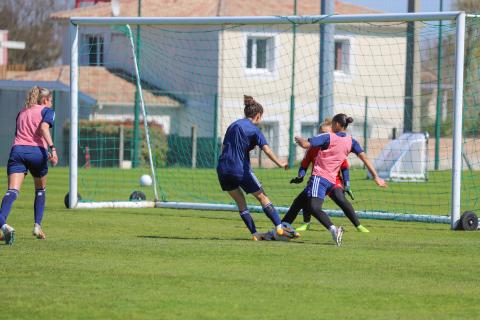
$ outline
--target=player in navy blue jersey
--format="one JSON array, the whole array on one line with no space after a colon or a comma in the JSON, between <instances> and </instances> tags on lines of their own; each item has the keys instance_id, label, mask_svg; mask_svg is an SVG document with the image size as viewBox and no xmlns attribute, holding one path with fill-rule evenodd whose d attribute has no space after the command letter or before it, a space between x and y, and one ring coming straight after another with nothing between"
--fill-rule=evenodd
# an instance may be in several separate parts
<instances>
[{"instance_id":1,"label":"player in navy blue jersey","mask_svg":"<svg viewBox=\"0 0 480 320\"><path fill-rule=\"evenodd\" d=\"M58 161L56 150L53 144L49 129L53 126L55 114L52 108L52 97L51 93L48 89L35 86L29 92L24 107L17 116L15 135L7 166L8 182L8 189L2 200L0 210L0 225L6 244L13 245L15 230L6 223L14 201L17 199L21 186L28 171L32 174L35 188L34 213L34 221L33 235L38 239L45 239L45 235L41 227L45 205L46 187L46 178L48 170L47 160L50 160L52 165L56 165ZM49 148L51 153L46 152Z\"/></svg>"},{"instance_id":2,"label":"player in navy blue jersey","mask_svg":"<svg viewBox=\"0 0 480 320\"><path fill-rule=\"evenodd\" d=\"M237 205L240 216L251 233L253 241L263 240L263 234L257 232L253 219L249 212L243 191L251 194L260 202L265 213L275 226L277 234L293 238L300 236L296 232L283 228L278 213L269 199L265 194L260 183L251 169L249 152L257 146L279 167L288 169L288 164L279 160L274 154L260 129L256 126L261 122L263 114L263 107L250 96L244 96L244 110L245 118L235 121L228 127L223 141L222 152L218 160L217 171L218 177L222 190L228 192Z\"/></svg>"}]
</instances>

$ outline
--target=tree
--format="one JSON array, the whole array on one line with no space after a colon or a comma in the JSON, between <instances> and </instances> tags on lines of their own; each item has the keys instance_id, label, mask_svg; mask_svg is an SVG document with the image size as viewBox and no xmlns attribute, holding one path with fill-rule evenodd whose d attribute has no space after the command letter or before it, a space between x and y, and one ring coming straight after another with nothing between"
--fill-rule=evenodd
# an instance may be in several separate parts
<instances>
[{"instance_id":1,"label":"tree","mask_svg":"<svg viewBox=\"0 0 480 320\"><path fill-rule=\"evenodd\" d=\"M479 88L480 84L480 76L478 72L480 69L480 18L468 18L466 24L465 50L464 89L464 132L470 135L478 135L480 124L480 92ZM480 2L477 0L457 0L454 4L455 9L469 13L480 13Z\"/></svg>"},{"instance_id":2,"label":"tree","mask_svg":"<svg viewBox=\"0 0 480 320\"><path fill-rule=\"evenodd\" d=\"M468 13L473 13L480 12L480 2L477 0L456 0L454 4L453 4L455 9L460 11L464 11Z\"/></svg>"},{"instance_id":3,"label":"tree","mask_svg":"<svg viewBox=\"0 0 480 320\"><path fill-rule=\"evenodd\" d=\"M53 65L57 61L61 54L60 39L57 28L48 16L53 12L66 9L65 2L53 0L2 0L0 3L0 29L4 29L9 31L9 39L15 41L24 41L26 44L26 50L10 50L8 56L8 64L25 64L28 71L43 68Z\"/></svg>"},{"instance_id":4,"label":"tree","mask_svg":"<svg viewBox=\"0 0 480 320\"><path fill-rule=\"evenodd\" d=\"M478 70L480 70L480 18L467 18L466 23L465 41L464 84L464 93L463 124L464 134L468 136L477 136L480 128L480 74ZM441 42L442 49L441 72L441 83L448 92L448 99L447 103L448 109L447 120L441 124L442 135L451 136L453 129L453 99L455 56L455 43L456 37L455 30L456 28L454 23L443 22L443 36ZM437 76L437 48L438 42L434 41L430 45L426 50L430 55L425 59L425 63L422 67ZM453 9L470 13L480 12L480 1L476 0L456 0L453 5ZM434 133L434 123L428 125L430 133Z\"/></svg>"}]
</instances>

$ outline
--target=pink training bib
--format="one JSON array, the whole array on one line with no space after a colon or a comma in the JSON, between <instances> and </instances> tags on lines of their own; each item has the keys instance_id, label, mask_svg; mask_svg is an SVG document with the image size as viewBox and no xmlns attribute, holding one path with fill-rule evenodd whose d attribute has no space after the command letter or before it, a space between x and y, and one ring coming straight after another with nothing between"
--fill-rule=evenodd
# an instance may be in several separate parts
<instances>
[{"instance_id":1,"label":"pink training bib","mask_svg":"<svg viewBox=\"0 0 480 320\"><path fill-rule=\"evenodd\" d=\"M351 151L352 147L352 137L349 135L342 137L334 133L330 133L330 140L329 147L325 150L321 150L317 155L315 162L313 171L313 175L322 177L334 184L336 183L336 178L340 169L341 165L345 160Z\"/></svg>"},{"instance_id":2,"label":"pink training bib","mask_svg":"<svg viewBox=\"0 0 480 320\"><path fill-rule=\"evenodd\" d=\"M13 142L13 146L19 145L28 146L39 146L47 149L47 143L44 139L39 133L38 130L42 121L42 110L46 107L41 105L34 105L29 108L25 108L21 110L17 117L16 124L16 132L15 137Z\"/></svg>"}]
</instances>

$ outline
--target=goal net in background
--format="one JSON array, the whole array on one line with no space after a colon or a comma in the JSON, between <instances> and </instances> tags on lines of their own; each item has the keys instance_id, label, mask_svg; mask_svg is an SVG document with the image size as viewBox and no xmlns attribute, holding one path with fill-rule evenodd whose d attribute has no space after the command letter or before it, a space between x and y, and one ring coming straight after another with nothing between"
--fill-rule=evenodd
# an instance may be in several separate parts
<instances>
[{"instance_id":1,"label":"goal net in background","mask_svg":"<svg viewBox=\"0 0 480 320\"><path fill-rule=\"evenodd\" d=\"M131 24L148 122L159 196L157 205L182 202L218 205L233 203L227 194L220 191L215 169L224 133L231 122L243 117L243 94L252 95L265 109L261 128L274 152L294 166L287 172L277 168L257 149L250 153L253 169L276 206L288 206L304 186L288 184L297 169L304 152L293 144L293 135L316 136L320 120L344 112L355 119L349 130L381 170L381 156L389 148L399 147L398 154L408 151L409 155L390 160L400 163L404 173L415 175L419 167L426 179L407 179L402 182L391 181L388 190L377 189L356 157L351 155L351 184L356 196L353 205L358 212L416 214L428 220L437 221L433 216L448 216L452 209L453 140L455 107L461 100L455 100L456 74L457 27L454 14L446 14L442 24L432 15L416 15L416 22L404 22L414 15L376 15L352 16L351 23L332 23L334 30L321 46L320 27L324 22L341 21L342 17L305 17L165 19L145 18L72 18L78 29L77 48L74 43L72 54L78 53L78 68L73 58L72 71L78 70L78 92L93 96L97 103L88 105L78 102L78 142L77 166L73 165L71 189L82 195L81 206L100 204L106 201L123 202L136 190L145 192L148 200L154 200L152 187L140 187L139 177L150 172L143 120L140 109L131 44L121 25ZM463 132L458 138L462 164L456 168L461 175L461 210L478 210L479 166L477 144L479 119L478 94L478 34L480 19L467 19ZM423 151L409 149L400 141L405 133L417 133L430 138L422 145ZM326 209L337 209L332 201L325 201ZM329 53L322 57L320 48L327 48Z\"/></svg>"}]
</instances>

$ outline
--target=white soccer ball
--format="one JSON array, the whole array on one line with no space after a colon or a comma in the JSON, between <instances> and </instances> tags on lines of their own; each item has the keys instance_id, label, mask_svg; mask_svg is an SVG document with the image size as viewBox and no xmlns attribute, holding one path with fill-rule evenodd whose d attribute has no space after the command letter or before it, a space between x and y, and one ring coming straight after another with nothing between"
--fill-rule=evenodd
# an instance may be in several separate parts
<instances>
[{"instance_id":1,"label":"white soccer ball","mask_svg":"<svg viewBox=\"0 0 480 320\"><path fill-rule=\"evenodd\" d=\"M150 175L146 174L145 174L140 177L140 185L143 186L151 186L152 184L152 179Z\"/></svg>"}]
</instances>

